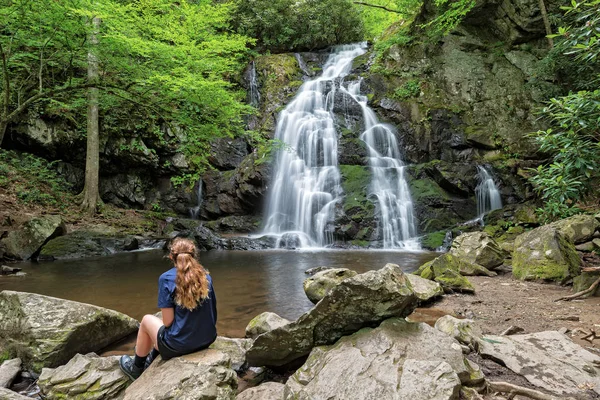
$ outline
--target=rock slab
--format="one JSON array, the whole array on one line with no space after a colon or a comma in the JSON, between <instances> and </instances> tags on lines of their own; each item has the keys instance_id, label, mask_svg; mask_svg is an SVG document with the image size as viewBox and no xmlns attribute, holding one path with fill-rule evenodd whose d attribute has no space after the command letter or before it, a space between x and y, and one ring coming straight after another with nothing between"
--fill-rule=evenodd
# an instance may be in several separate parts
<instances>
[{"instance_id":1,"label":"rock slab","mask_svg":"<svg viewBox=\"0 0 600 400\"><path fill-rule=\"evenodd\" d=\"M21 229L10 232L3 242L5 244L7 253L17 256L21 259L25 260L31 258L35 259L41 248L45 243L55 237L66 234L66 227L61 217L56 215L50 215L32 219L24 223Z\"/></svg>"},{"instance_id":2,"label":"rock slab","mask_svg":"<svg viewBox=\"0 0 600 400\"><path fill-rule=\"evenodd\" d=\"M488 269L493 269L503 264L504 260L507 255L492 238L485 232L472 232L470 233L465 233L457 237L453 242L450 252L460 258L475 264L478 264Z\"/></svg>"},{"instance_id":3,"label":"rock slab","mask_svg":"<svg viewBox=\"0 0 600 400\"><path fill-rule=\"evenodd\" d=\"M92 353L86 355L78 354L66 364L55 369L44 368L38 382L39 387L48 400L60 400L66 398L76 400L108 400L121 399L125 388L129 385L130 379L119 369L119 356L100 357Z\"/></svg>"},{"instance_id":4,"label":"rock slab","mask_svg":"<svg viewBox=\"0 0 600 400\"><path fill-rule=\"evenodd\" d=\"M284 400L284 393L285 385L280 383L274 382L267 382L255 387L246 390L239 394L236 398L236 400Z\"/></svg>"},{"instance_id":5,"label":"rock slab","mask_svg":"<svg viewBox=\"0 0 600 400\"><path fill-rule=\"evenodd\" d=\"M593 390L596 395L600 394L600 358L574 343L566 336L556 331L547 331L524 335L498 336L485 336L480 342L480 354L484 357L499 361L514 372L523 376L533 385L545 389L561 398L572 396L582 399L587 390Z\"/></svg>"},{"instance_id":6,"label":"rock slab","mask_svg":"<svg viewBox=\"0 0 600 400\"><path fill-rule=\"evenodd\" d=\"M258 336L247 354L249 364L255 366L281 366L310 353L312 347L333 343L344 335L353 333L363 327L375 325L381 321L394 316L407 316L415 309L418 300L413 291L411 283L398 265L388 264L380 270L367 272L345 280L335 287L312 309L301 316L296 321Z\"/></svg>"},{"instance_id":7,"label":"rock slab","mask_svg":"<svg viewBox=\"0 0 600 400\"><path fill-rule=\"evenodd\" d=\"M323 298L327 292L344 280L357 275L357 272L344 268L334 268L318 272L313 276L304 280L303 287L305 292L310 301L315 304Z\"/></svg>"},{"instance_id":8,"label":"rock slab","mask_svg":"<svg viewBox=\"0 0 600 400\"><path fill-rule=\"evenodd\" d=\"M15 359L7 360L3 362L0 366L0 387L6 388L10 387L10 386L14 379L19 373L21 371L21 367L22 361L18 358Z\"/></svg>"},{"instance_id":9,"label":"rock slab","mask_svg":"<svg viewBox=\"0 0 600 400\"><path fill-rule=\"evenodd\" d=\"M202 351L171 359L165 362L159 356L146 371L125 390L124 400L218 400L231 400L235 398L237 390L237 376L234 370L230 368L231 360L226 353L212 349L207 349Z\"/></svg>"},{"instance_id":10,"label":"rock slab","mask_svg":"<svg viewBox=\"0 0 600 400\"><path fill-rule=\"evenodd\" d=\"M136 331L139 325L137 321L121 313L111 310L91 305L37 294L4 290L0 294L0 351L21 358L26 367L38 371L45 367L56 367L66 363L77 353L87 353L97 351Z\"/></svg>"},{"instance_id":11,"label":"rock slab","mask_svg":"<svg viewBox=\"0 0 600 400\"><path fill-rule=\"evenodd\" d=\"M273 330L281 327L290 323L290 321L274 313L270 312L263 312L257 316L252 319L248 324L245 331L246 337L253 339L262 334Z\"/></svg>"},{"instance_id":12,"label":"rock slab","mask_svg":"<svg viewBox=\"0 0 600 400\"><path fill-rule=\"evenodd\" d=\"M333 345L316 347L311 353L305 364L286 382L286 399L339 399L352 400L383 399L396 400L407 399L458 400L461 383L469 380L469 372L459 344L452 338L423 323L411 323L399 318L385 320L377 329L365 328L350 336L344 337Z\"/></svg>"},{"instance_id":13,"label":"rock slab","mask_svg":"<svg viewBox=\"0 0 600 400\"><path fill-rule=\"evenodd\" d=\"M0 387L0 399L3 400L31 400L31 398L26 396L24 396L18 393L2 387Z\"/></svg>"},{"instance_id":14,"label":"rock slab","mask_svg":"<svg viewBox=\"0 0 600 400\"><path fill-rule=\"evenodd\" d=\"M600 227L600 222L592 215L581 214L554 222L550 225L556 228L574 243L577 244L583 243L592 239L594 234Z\"/></svg>"}]
</instances>

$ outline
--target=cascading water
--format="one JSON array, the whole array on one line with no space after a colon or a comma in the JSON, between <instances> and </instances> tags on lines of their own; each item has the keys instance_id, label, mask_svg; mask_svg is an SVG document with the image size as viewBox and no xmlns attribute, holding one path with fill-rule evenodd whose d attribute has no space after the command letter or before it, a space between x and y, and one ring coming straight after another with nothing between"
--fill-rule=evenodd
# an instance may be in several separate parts
<instances>
[{"instance_id":1,"label":"cascading water","mask_svg":"<svg viewBox=\"0 0 600 400\"><path fill-rule=\"evenodd\" d=\"M252 61L249 69L247 78L249 86L248 94L249 100L250 105L257 107L260 103L260 97L261 99L260 93L258 89L258 85L256 69L255 63L256 62Z\"/></svg>"},{"instance_id":2,"label":"cascading water","mask_svg":"<svg viewBox=\"0 0 600 400\"><path fill-rule=\"evenodd\" d=\"M203 200L202 199L202 180L198 180L198 188L196 193L197 195L197 204L196 206L189 209L190 213L190 217L193 219L199 219L200 217L200 212Z\"/></svg>"},{"instance_id":3,"label":"cascading water","mask_svg":"<svg viewBox=\"0 0 600 400\"><path fill-rule=\"evenodd\" d=\"M334 216L334 209L342 194L337 157L338 146L337 135L334 125L333 108L336 88L350 71L353 58L365 53L365 44L338 46L335 53L328 58L320 77L306 82L301 86L296 97L280 114L275 134L275 138L282 142L284 148L278 152L274 165L272 181L268 196L264 234L276 235L280 237L278 247L283 244L287 247L323 247L333 243L333 230L331 226Z\"/></svg>"},{"instance_id":4,"label":"cascading water","mask_svg":"<svg viewBox=\"0 0 600 400\"><path fill-rule=\"evenodd\" d=\"M394 127L379 122L374 112L367 105L367 97L360 95L360 80L349 85L347 91L360 105L363 111L365 130L360 137L367 145L369 165L372 171L373 175L370 191L370 195L375 197L379 214L379 229L382 236L383 249L403 248L415 250L420 248L418 240L414 239L416 232L412 201L408 184L404 176L404 165L401 159Z\"/></svg>"},{"instance_id":5,"label":"cascading water","mask_svg":"<svg viewBox=\"0 0 600 400\"><path fill-rule=\"evenodd\" d=\"M485 214L493 210L502 208L502 203L500 194L496 184L492 176L484 166L478 166L478 177L479 183L475 190L477 198L477 210L478 216L481 220Z\"/></svg>"}]
</instances>

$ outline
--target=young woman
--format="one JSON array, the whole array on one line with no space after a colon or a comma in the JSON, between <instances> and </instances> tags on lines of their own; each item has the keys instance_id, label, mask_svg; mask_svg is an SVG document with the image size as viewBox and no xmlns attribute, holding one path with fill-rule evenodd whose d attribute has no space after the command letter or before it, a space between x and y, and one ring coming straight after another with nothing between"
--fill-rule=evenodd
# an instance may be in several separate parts
<instances>
[{"instance_id":1,"label":"young woman","mask_svg":"<svg viewBox=\"0 0 600 400\"><path fill-rule=\"evenodd\" d=\"M152 315L144 315L137 336L134 358L126 355L121 357L120 366L123 372L134 380L140 376L146 367L156 355L160 354L164 360L201 350L209 346L216 338L216 322L217 318L216 299L210 275L196 259L197 251L195 244L190 239L176 238L171 245L169 258L173 261L175 266L160 276L159 281L158 306L162 311L162 320Z\"/></svg>"}]
</instances>

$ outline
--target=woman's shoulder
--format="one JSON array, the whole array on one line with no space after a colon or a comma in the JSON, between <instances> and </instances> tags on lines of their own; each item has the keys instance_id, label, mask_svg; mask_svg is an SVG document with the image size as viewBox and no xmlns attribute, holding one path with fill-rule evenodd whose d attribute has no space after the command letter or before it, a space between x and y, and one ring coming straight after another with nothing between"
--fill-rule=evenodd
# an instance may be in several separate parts
<instances>
[{"instance_id":1,"label":"woman's shoulder","mask_svg":"<svg viewBox=\"0 0 600 400\"><path fill-rule=\"evenodd\" d=\"M176 277L176 267L175 269L174 267L170 269L161 274L159 278L159 281L174 281Z\"/></svg>"}]
</instances>

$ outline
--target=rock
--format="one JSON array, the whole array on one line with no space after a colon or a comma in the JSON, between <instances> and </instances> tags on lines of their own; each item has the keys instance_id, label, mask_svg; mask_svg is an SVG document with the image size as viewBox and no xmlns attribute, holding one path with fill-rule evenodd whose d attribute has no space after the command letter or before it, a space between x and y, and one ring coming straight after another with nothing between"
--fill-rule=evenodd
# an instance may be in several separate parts
<instances>
[{"instance_id":1,"label":"rock","mask_svg":"<svg viewBox=\"0 0 600 400\"><path fill-rule=\"evenodd\" d=\"M546 331L531 334L507 336L485 336L480 342L480 353L483 357L492 359L501 363L514 372L524 377L533 385L547 390L560 398L571 396L578 397L583 395L585 389L594 391L596 397L600 392L600 374L598 368L600 357L589 352L573 342L566 336L556 331Z\"/></svg>"},{"instance_id":2,"label":"rock","mask_svg":"<svg viewBox=\"0 0 600 400\"><path fill-rule=\"evenodd\" d=\"M97 230L93 230L87 231L79 230L69 234L52 239L42 247L39 256L39 260L59 260L103 256L121 252L138 249L139 245L137 238L133 236L116 236L110 233L102 233Z\"/></svg>"},{"instance_id":3,"label":"rock","mask_svg":"<svg viewBox=\"0 0 600 400\"><path fill-rule=\"evenodd\" d=\"M594 238L592 241L593 246L594 244L594 249L600 249L600 239L598 238Z\"/></svg>"},{"instance_id":4,"label":"rock","mask_svg":"<svg viewBox=\"0 0 600 400\"><path fill-rule=\"evenodd\" d=\"M208 347L226 353L230 357L231 363L231 367L236 371L240 371L246 362L246 353L252 343L252 339L230 338L218 336L216 340Z\"/></svg>"},{"instance_id":5,"label":"rock","mask_svg":"<svg viewBox=\"0 0 600 400\"><path fill-rule=\"evenodd\" d=\"M21 395L16 392L13 391L2 387L0 387L0 399L5 400L31 400L31 398L26 396Z\"/></svg>"},{"instance_id":6,"label":"rock","mask_svg":"<svg viewBox=\"0 0 600 400\"><path fill-rule=\"evenodd\" d=\"M0 291L0 352L13 356L19 356L26 367L39 371L44 367L55 367L69 361L75 354L97 351L137 331L139 323L135 320L115 311L91 305L37 294L9 291Z\"/></svg>"},{"instance_id":7,"label":"rock","mask_svg":"<svg viewBox=\"0 0 600 400\"><path fill-rule=\"evenodd\" d=\"M267 369L263 367L250 367L245 370L246 371L242 374L241 379L246 382L248 386L253 387L258 385L265 380L267 373Z\"/></svg>"},{"instance_id":8,"label":"rock","mask_svg":"<svg viewBox=\"0 0 600 400\"><path fill-rule=\"evenodd\" d=\"M406 274L406 275L412 286L414 292L418 299L423 303L427 302L435 298L443 295L443 290L439 283L426 279L424 279L416 275L412 274Z\"/></svg>"},{"instance_id":9,"label":"rock","mask_svg":"<svg viewBox=\"0 0 600 400\"><path fill-rule=\"evenodd\" d=\"M507 255L491 237L486 232L473 232L469 233L465 233L457 237L453 242L450 252L463 260L480 265L491 270L502 264Z\"/></svg>"},{"instance_id":10,"label":"rock","mask_svg":"<svg viewBox=\"0 0 600 400\"><path fill-rule=\"evenodd\" d=\"M229 138L219 138L212 141L210 145L211 149L209 158L208 159L211 164L221 170L230 170L234 169L239 165L240 165L245 156L248 155L248 144L244 138L237 138L233 139Z\"/></svg>"},{"instance_id":11,"label":"rock","mask_svg":"<svg viewBox=\"0 0 600 400\"><path fill-rule=\"evenodd\" d=\"M24 223L19 230L10 231L7 237L1 240L6 247L6 252L17 256L24 260L29 259L36 259L42 246L50 240L66 233L66 227L61 217L56 215L49 215L42 217L34 218Z\"/></svg>"},{"instance_id":12,"label":"rock","mask_svg":"<svg viewBox=\"0 0 600 400\"><path fill-rule=\"evenodd\" d=\"M145 372L126 389L123 400L195 400L200 399L229 400L235 398L237 387L237 375L231 367L230 358L226 353L212 349L208 349L165 361L158 357Z\"/></svg>"},{"instance_id":13,"label":"rock","mask_svg":"<svg viewBox=\"0 0 600 400\"><path fill-rule=\"evenodd\" d=\"M304 281L303 286L305 292L310 301L315 304L319 301L334 287L344 280L358 274L356 272L345 268L334 268L319 272Z\"/></svg>"},{"instance_id":14,"label":"rock","mask_svg":"<svg viewBox=\"0 0 600 400\"><path fill-rule=\"evenodd\" d=\"M276 248L277 238L273 236L262 236L257 238L249 237L235 236L237 237L230 237L223 239L226 243L225 247L229 250L258 250L271 249Z\"/></svg>"},{"instance_id":15,"label":"rock","mask_svg":"<svg viewBox=\"0 0 600 400\"><path fill-rule=\"evenodd\" d=\"M453 255L454 254L447 253L421 266L414 274L418 275L423 278L433 280L439 283L446 291L456 291L470 293L474 293L475 289L473 285L462 275L482 275L493 276L495 273L484 268L484 267L464 261Z\"/></svg>"},{"instance_id":16,"label":"rock","mask_svg":"<svg viewBox=\"0 0 600 400\"><path fill-rule=\"evenodd\" d=\"M468 319L458 319L449 315L440 318L435 324L435 328L447 334L455 339L459 342L472 348L477 350L478 342L482 336L481 330L475 325L475 321Z\"/></svg>"},{"instance_id":17,"label":"rock","mask_svg":"<svg viewBox=\"0 0 600 400\"><path fill-rule=\"evenodd\" d=\"M333 343L344 335L354 332L362 327L376 324L381 321L394 316L404 317L411 313L416 306L417 300L409 280L397 265L388 264L380 270L366 272L345 280L331 290L314 308L300 316L296 321L258 336L247 354L248 363L255 366L275 366L284 365L309 353L314 346Z\"/></svg>"},{"instance_id":18,"label":"rock","mask_svg":"<svg viewBox=\"0 0 600 400\"><path fill-rule=\"evenodd\" d=\"M38 382L39 387L48 400L60 400L66 398L76 400L104 400L121 399L125 388L129 385L130 379L119 369L119 356L100 357L93 353L85 355L77 354L67 364L54 369L44 368Z\"/></svg>"},{"instance_id":19,"label":"rock","mask_svg":"<svg viewBox=\"0 0 600 400\"><path fill-rule=\"evenodd\" d=\"M317 267L311 268L305 271L305 274L311 276L319 272L327 270L334 269L335 267L324 266L321 266Z\"/></svg>"},{"instance_id":20,"label":"rock","mask_svg":"<svg viewBox=\"0 0 600 400\"><path fill-rule=\"evenodd\" d=\"M575 244L583 243L592 239L594 234L600 227L600 222L592 215L579 214L569 218L563 219L552 223L549 225L556 228Z\"/></svg>"},{"instance_id":21,"label":"rock","mask_svg":"<svg viewBox=\"0 0 600 400\"><path fill-rule=\"evenodd\" d=\"M239 394L236 398L236 400L284 400L284 391L285 385L281 383L273 382L267 382L255 387L246 390Z\"/></svg>"},{"instance_id":22,"label":"rock","mask_svg":"<svg viewBox=\"0 0 600 400\"><path fill-rule=\"evenodd\" d=\"M5 265L2 265L0 268L0 275L4 275L15 274L21 271L23 270L21 268L17 268L9 267Z\"/></svg>"},{"instance_id":23,"label":"rock","mask_svg":"<svg viewBox=\"0 0 600 400\"><path fill-rule=\"evenodd\" d=\"M258 336L264 333L268 332L286 325L290 323L290 321L274 313L270 312L263 312L251 320L245 329L246 337L254 339Z\"/></svg>"},{"instance_id":24,"label":"rock","mask_svg":"<svg viewBox=\"0 0 600 400\"><path fill-rule=\"evenodd\" d=\"M14 379L19 373L21 370L21 365L22 363L20 358L14 358L16 359L7 360L3 362L0 366L0 388L9 388Z\"/></svg>"},{"instance_id":25,"label":"rock","mask_svg":"<svg viewBox=\"0 0 600 400\"><path fill-rule=\"evenodd\" d=\"M583 271L581 275L578 276L573 279L573 292L576 293L590 288L595 281L600 277L600 271ZM600 296L600 284L593 293L590 293L581 297Z\"/></svg>"},{"instance_id":26,"label":"rock","mask_svg":"<svg viewBox=\"0 0 600 400\"><path fill-rule=\"evenodd\" d=\"M561 281L579 275L581 261L573 245L566 236L553 226L545 225L518 236L515 240L512 265L513 269L513 274L517 279L526 280L539 279Z\"/></svg>"},{"instance_id":27,"label":"rock","mask_svg":"<svg viewBox=\"0 0 600 400\"><path fill-rule=\"evenodd\" d=\"M448 336L422 323L418 324L410 323L398 318L393 318L382 322L378 328L365 328L349 336L343 337L334 345L317 347L312 351L305 364L288 379L286 398L311 399L422 399L457 400L462 381L468 381L470 373L467 367L459 344Z\"/></svg>"},{"instance_id":28,"label":"rock","mask_svg":"<svg viewBox=\"0 0 600 400\"><path fill-rule=\"evenodd\" d=\"M589 242L582 243L575 246L575 248L577 251L588 252L592 252L596 247L593 241L589 241Z\"/></svg>"}]
</instances>

